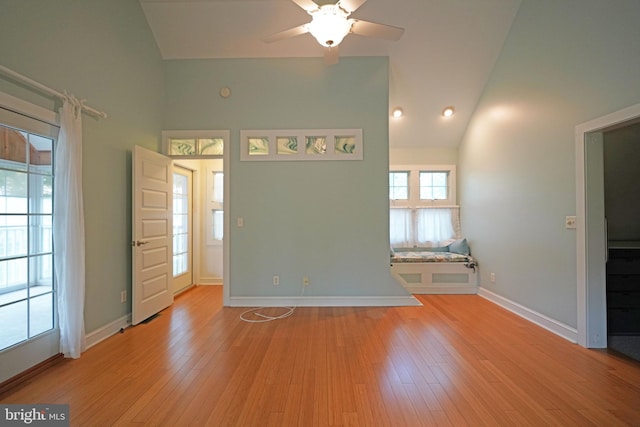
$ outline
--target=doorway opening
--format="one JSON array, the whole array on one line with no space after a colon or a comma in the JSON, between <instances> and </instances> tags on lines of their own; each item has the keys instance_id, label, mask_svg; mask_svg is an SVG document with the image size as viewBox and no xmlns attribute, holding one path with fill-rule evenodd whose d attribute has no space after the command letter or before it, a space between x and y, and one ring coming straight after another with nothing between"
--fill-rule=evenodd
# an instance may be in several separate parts
<instances>
[{"instance_id":1,"label":"doorway opening","mask_svg":"<svg viewBox=\"0 0 640 427\"><path fill-rule=\"evenodd\" d=\"M608 343L607 306L607 258L609 254L605 211L604 160L604 136L606 132L621 128L640 121L640 103L583 124L576 126L576 203L577 225L576 244L577 254L578 344L590 348L606 348Z\"/></svg>"},{"instance_id":2,"label":"doorway opening","mask_svg":"<svg viewBox=\"0 0 640 427\"><path fill-rule=\"evenodd\" d=\"M174 239L174 253L181 256L180 265L180 272L174 272L176 276L184 275L189 276L186 270L191 270L191 284L185 282L177 283L174 288L177 293L187 289L192 285L223 285L225 302L228 298L227 276L228 268L228 203L224 200L228 192L228 178L230 132L226 130L182 130L180 131L162 131L162 153L171 159L176 170L190 171L192 178L192 194L191 203L181 199L181 203L187 203L193 211L189 229L190 239L184 234L179 238ZM186 255L185 244L191 252L190 260ZM183 263L189 264L183 273ZM176 281L184 279L176 277Z\"/></svg>"},{"instance_id":3,"label":"doorway opening","mask_svg":"<svg viewBox=\"0 0 640 427\"><path fill-rule=\"evenodd\" d=\"M173 157L174 179L173 229L174 233L173 246L174 261L173 265L174 285L174 294L180 293L194 285L222 285L224 272L223 264L224 222L224 167L222 158L197 158L185 159Z\"/></svg>"}]
</instances>

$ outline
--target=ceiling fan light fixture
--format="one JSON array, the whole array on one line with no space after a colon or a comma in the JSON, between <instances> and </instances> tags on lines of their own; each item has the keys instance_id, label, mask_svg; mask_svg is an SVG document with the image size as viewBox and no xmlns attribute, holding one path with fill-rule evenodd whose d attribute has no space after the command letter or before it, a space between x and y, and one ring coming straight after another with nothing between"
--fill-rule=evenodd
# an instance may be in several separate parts
<instances>
[{"instance_id":1,"label":"ceiling fan light fixture","mask_svg":"<svg viewBox=\"0 0 640 427\"><path fill-rule=\"evenodd\" d=\"M307 26L308 30L322 46L329 47L337 46L351 30L352 22L347 19L349 13L342 10L339 6L335 5L327 4L312 12L308 12L312 15L312 21Z\"/></svg>"}]
</instances>

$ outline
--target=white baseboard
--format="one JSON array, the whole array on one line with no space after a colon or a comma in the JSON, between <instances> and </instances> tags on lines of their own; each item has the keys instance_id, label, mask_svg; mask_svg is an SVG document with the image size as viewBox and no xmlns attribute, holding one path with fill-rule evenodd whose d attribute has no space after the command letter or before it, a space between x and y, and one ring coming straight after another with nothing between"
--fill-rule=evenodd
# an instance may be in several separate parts
<instances>
[{"instance_id":1,"label":"white baseboard","mask_svg":"<svg viewBox=\"0 0 640 427\"><path fill-rule=\"evenodd\" d=\"M60 353L60 346L59 331L57 328L46 332L32 339L3 350L1 359L2 361L0 371L0 383L4 382L42 362Z\"/></svg>"},{"instance_id":2,"label":"white baseboard","mask_svg":"<svg viewBox=\"0 0 640 427\"><path fill-rule=\"evenodd\" d=\"M293 306L300 307L327 307L350 306L356 307L377 306L422 306L421 302L411 295L409 296L395 296L346 297L322 297L318 296L296 297L229 297L229 306L236 307L289 307Z\"/></svg>"},{"instance_id":3,"label":"white baseboard","mask_svg":"<svg viewBox=\"0 0 640 427\"><path fill-rule=\"evenodd\" d=\"M222 285L223 283L223 279L219 277L200 277L197 282L198 285Z\"/></svg>"},{"instance_id":4,"label":"white baseboard","mask_svg":"<svg viewBox=\"0 0 640 427\"><path fill-rule=\"evenodd\" d=\"M452 286L447 284L442 286L434 285L423 286L419 285L412 286L410 285L406 285L404 286L407 291L413 294L477 294L478 291L476 286L472 286L456 285Z\"/></svg>"},{"instance_id":5,"label":"white baseboard","mask_svg":"<svg viewBox=\"0 0 640 427\"><path fill-rule=\"evenodd\" d=\"M131 314L128 314L90 333L85 335L86 341L86 347L87 349L95 345L104 340L117 333L131 325Z\"/></svg>"},{"instance_id":6,"label":"white baseboard","mask_svg":"<svg viewBox=\"0 0 640 427\"><path fill-rule=\"evenodd\" d=\"M527 320L573 343L577 343L578 334L576 329L562 323L558 321L521 305L508 299L494 293L482 287L478 288L478 295Z\"/></svg>"}]
</instances>

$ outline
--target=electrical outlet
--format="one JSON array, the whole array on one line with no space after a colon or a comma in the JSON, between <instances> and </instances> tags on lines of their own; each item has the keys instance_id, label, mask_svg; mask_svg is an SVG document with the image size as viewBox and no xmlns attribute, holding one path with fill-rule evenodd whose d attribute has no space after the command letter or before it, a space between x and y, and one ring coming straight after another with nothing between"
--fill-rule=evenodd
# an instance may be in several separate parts
<instances>
[{"instance_id":1,"label":"electrical outlet","mask_svg":"<svg viewBox=\"0 0 640 427\"><path fill-rule=\"evenodd\" d=\"M491 283L495 283L496 279L495 273L491 273L490 275L490 279Z\"/></svg>"},{"instance_id":2,"label":"electrical outlet","mask_svg":"<svg viewBox=\"0 0 640 427\"><path fill-rule=\"evenodd\" d=\"M309 286L310 282L309 279L310 278L306 276L304 277L303 278L303 285L305 286Z\"/></svg>"},{"instance_id":3,"label":"electrical outlet","mask_svg":"<svg viewBox=\"0 0 640 427\"><path fill-rule=\"evenodd\" d=\"M122 291L121 292L121 303L125 303L127 300L127 292L128 291L124 290Z\"/></svg>"},{"instance_id":4,"label":"electrical outlet","mask_svg":"<svg viewBox=\"0 0 640 427\"><path fill-rule=\"evenodd\" d=\"M576 229L576 216L566 216L565 221L565 225L566 229Z\"/></svg>"},{"instance_id":5,"label":"electrical outlet","mask_svg":"<svg viewBox=\"0 0 640 427\"><path fill-rule=\"evenodd\" d=\"M280 279L278 275L274 275L273 278L273 285L276 286L280 284Z\"/></svg>"}]
</instances>

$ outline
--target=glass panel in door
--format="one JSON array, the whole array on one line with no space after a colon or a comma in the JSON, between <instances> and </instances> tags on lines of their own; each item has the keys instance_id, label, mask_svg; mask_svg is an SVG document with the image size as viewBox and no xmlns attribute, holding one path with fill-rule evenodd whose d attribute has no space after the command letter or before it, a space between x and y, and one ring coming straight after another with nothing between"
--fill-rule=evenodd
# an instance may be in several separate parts
<instances>
[{"instance_id":1,"label":"glass panel in door","mask_svg":"<svg viewBox=\"0 0 640 427\"><path fill-rule=\"evenodd\" d=\"M192 172L186 169L175 166L174 171L173 184L173 286L174 293L180 292L193 284L192 263Z\"/></svg>"}]
</instances>

